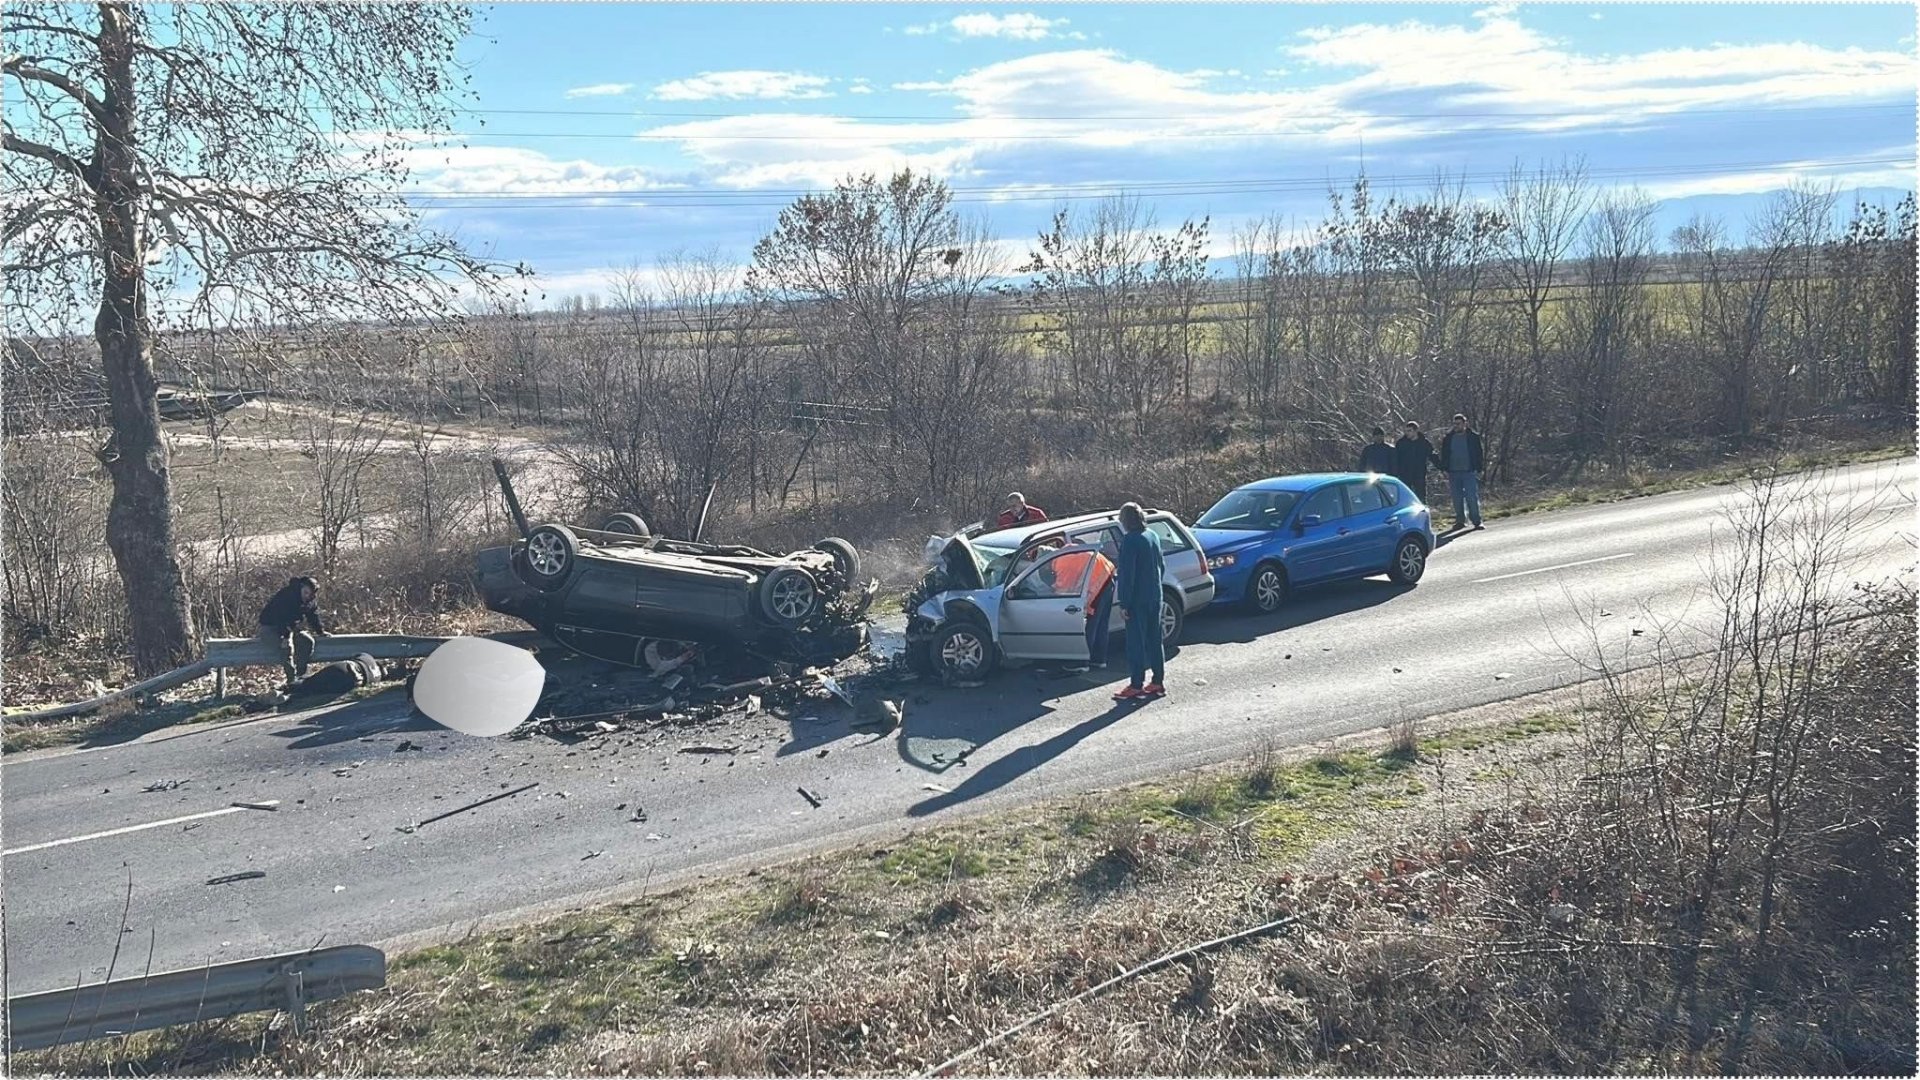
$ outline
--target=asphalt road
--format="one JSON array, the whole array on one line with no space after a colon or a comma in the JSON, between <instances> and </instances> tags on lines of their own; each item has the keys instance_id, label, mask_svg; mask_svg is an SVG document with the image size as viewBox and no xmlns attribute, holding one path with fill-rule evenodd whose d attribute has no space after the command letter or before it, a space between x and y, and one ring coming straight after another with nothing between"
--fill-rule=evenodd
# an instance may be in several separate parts
<instances>
[{"instance_id":1,"label":"asphalt road","mask_svg":"<svg viewBox=\"0 0 1920 1080\"><path fill-rule=\"evenodd\" d=\"M1031 670L1002 672L980 690L918 690L901 739L849 735L850 710L836 703L787 720L765 717L726 730L612 737L576 744L467 738L410 718L398 693L326 711L156 733L135 742L7 757L3 768L5 953L10 994L105 978L118 942L117 976L159 970L328 944L409 942L833 844L853 842L1004 805L1095 788L1238 756L1263 739L1293 745L1577 682L1595 643L1617 658L1644 656L1663 627L1684 638L1712 621L1705 573L1732 489L1719 488L1497 522L1442 547L1419 587L1403 591L1380 579L1300 592L1285 611L1264 620L1214 612L1193 621L1169 671L1169 699L1120 709L1108 697L1123 676L1061 677ZM1791 518L1846 504L1859 515L1846 531L1849 578L1870 581L1904 572L1914 563L1914 462L1904 460L1829 473L1782 511ZM538 788L405 832L400 827L534 781ZM737 744L736 755L678 753L688 743ZM251 871L265 876L210 886L208 880ZM234 801L268 801L277 809L234 809Z\"/></svg>"}]
</instances>

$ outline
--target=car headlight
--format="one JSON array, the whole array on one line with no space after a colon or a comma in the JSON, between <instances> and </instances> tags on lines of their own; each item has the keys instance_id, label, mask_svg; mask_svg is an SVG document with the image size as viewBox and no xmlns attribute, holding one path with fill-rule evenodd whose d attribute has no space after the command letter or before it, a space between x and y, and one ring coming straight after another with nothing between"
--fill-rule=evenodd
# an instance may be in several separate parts
<instances>
[{"instance_id":1,"label":"car headlight","mask_svg":"<svg viewBox=\"0 0 1920 1080\"><path fill-rule=\"evenodd\" d=\"M1208 570L1215 570L1233 566L1238 561L1235 554L1226 554L1209 557L1207 561Z\"/></svg>"}]
</instances>

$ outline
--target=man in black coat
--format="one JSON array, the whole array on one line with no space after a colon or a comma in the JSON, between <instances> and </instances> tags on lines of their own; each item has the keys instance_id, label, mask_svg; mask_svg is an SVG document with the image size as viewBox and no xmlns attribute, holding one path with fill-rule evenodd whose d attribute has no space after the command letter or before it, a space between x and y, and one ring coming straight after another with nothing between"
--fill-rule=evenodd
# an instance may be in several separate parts
<instances>
[{"instance_id":1,"label":"man in black coat","mask_svg":"<svg viewBox=\"0 0 1920 1080\"><path fill-rule=\"evenodd\" d=\"M315 644L315 635L327 636L316 608L317 583L311 576L294 577L270 599L260 612L258 638L274 647L289 686L305 675ZM302 632L299 628L303 622L312 633Z\"/></svg>"},{"instance_id":2,"label":"man in black coat","mask_svg":"<svg viewBox=\"0 0 1920 1080\"><path fill-rule=\"evenodd\" d=\"M1479 480L1484 464L1483 442L1479 433L1472 430L1467 417L1457 413L1453 418L1453 429L1444 436L1436 461L1447 473L1454 509L1454 531L1466 530L1469 520L1473 529L1483 529L1479 487Z\"/></svg>"},{"instance_id":3,"label":"man in black coat","mask_svg":"<svg viewBox=\"0 0 1920 1080\"><path fill-rule=\"evenodd\" d=\"M1433 445L1422 432L1419 423L1407 420L1403 432L1394 445L1395 465L1392 474L1410 489L1423 504L1427 501L1426 478L1429 465L1437 460Z\"/></svg>"},{"instance_id":4,"label":"man in black coat","mask_svg":"<svg viewBox=\"0 0 1920 1080\"><path fill-rule=\"evenodd\" d=\"M1377 426L1371 430L1371 441L1362 447L1359 460L1359 471L1383 475L1394 475L1396 470L1396 459L1395 448L1387 443L1384 429Z\"/></svg>"}]
</instances>

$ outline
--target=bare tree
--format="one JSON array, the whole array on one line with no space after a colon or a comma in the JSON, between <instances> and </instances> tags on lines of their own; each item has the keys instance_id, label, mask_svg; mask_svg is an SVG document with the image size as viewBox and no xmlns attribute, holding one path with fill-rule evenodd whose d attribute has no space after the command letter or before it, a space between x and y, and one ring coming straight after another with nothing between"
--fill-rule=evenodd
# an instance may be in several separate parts
<instances>
[{"instance_id":1,"label":"bare tree","mask_svg":"<svg viewBox=\"0 0 1920 1080\"><path fill-rule=\"evenodd\" d=\"M1515 455L1519 418L1536 401L1547 377L1547 359L1559 344L1552 339L1556 324L1544 317L1565 277L1563 265L1591 201L1583 160L1571 160L1554 167L1541 167L1529 175L1516 163L1504 183L1501 196L1502 213L1506 224L1503 265L1507 287L1518 301L1526 349L1524 372L1513 372L1496 382L1501 418L1494 441L1494 469L1504 479Z\"/></svg>"},{"instance_id":2,"label":"bare tree","mask_svg":"<svg viewBox=\"0 0 1920 1080\"><path fill-rule=\"evenodd\" d=\"M1585 287L1570 306L1570 323L1578 343L1569 366L1570 382L1562 388L1571 417L1573 446L1568 458L1576 473L1594 458L1616 459L1625 453L1620 441L1633 401L1629 388L1630 367L1639 357L1647 342L1649 313L1645 286L1653 253L1653 203L1640 192L1614 192L1603 198L1587 223L1584 255Z\"/></svg>"},{"instance_id":3,"label":"bare tree","mask_svg":"<svg viewBox=\"0 0 1920 1080\"><path fill-rule=\"evenodd\" d=\"M13 325L72 330L83 297L98 301L92 329L105 375L113 434L100 454L114 485L106 532L127 594L135 669L146 674L186 660L193 651L187 591L176 555L168 455L157 408L153 349L156 321L169 319L171 296L207 292L229 322L259 325L316 319L377 320L442 308L452 301L451 278L487 281L487 269L448 240L417 228L417 216L395 192L413 132L447 131L457 79L454 51L469 27L469 11L459 5L23 4L9 5L0 21L8 46L3 70L17 96L5 113L4 174L11 192L4 225Z\"/></svg>"},{"instance_id":4,"label":"bare tree","mask_svg":"<svg viewBox=\"0 0 1920 1080\"><path fill-rule=\"evenodd\" d=\"M799 338L809 378L794 385L807 387L811 399L796 403L806 415L863 434L846 447L889 491L912 491L914 472L903 470L921 418L914 388L918 360L925 355L915 337L968 273L961 218L952 210L952 194L943 182L905 170L882 183L871 175L843 181L829 193L804 196L782 211L773 230L756 244L747 288L777 306Z\"/></svg>"}]
</instances>

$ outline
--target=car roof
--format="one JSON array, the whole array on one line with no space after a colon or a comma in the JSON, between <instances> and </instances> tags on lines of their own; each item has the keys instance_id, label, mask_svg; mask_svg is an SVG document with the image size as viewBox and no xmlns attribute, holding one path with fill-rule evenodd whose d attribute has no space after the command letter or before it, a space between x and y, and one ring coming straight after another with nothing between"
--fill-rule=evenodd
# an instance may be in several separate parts
<instances>
[{"instance_id":1,"label":"car roof","mask_svg":"<svg viewBox=\"0 0 1920 1080\"><path fill-rule=\"evenodd\" d=\"M1243 485L1239 490L1304 492L1332 482L1392 479L1379 474L1352 472L1324 472L1271 477Z\"/></svg>"},{"instance_id":2,"label":"car roof","mask_svg":"<svg viewBox=\"0 0 1920 1080\"><path fill-rule=\"evenodd\" d=\"M1025 525L982 532L970 540L973 544L995 547L1017 547L1037 536L1117 519L1119 511L1115 509L1086 513ZM1149 518L1170 516L1168 512L1157 509L1146 509L1144 514Z\"/></svg>"}]
</instances>

